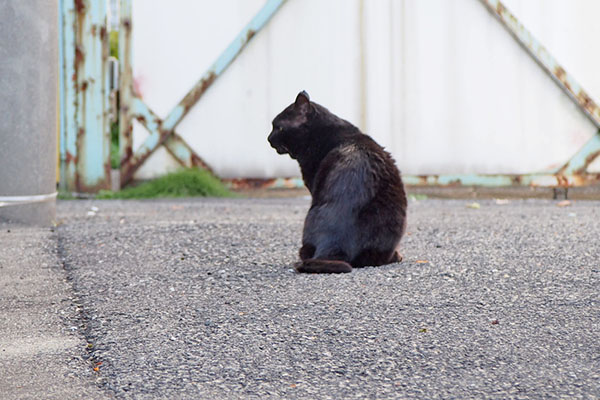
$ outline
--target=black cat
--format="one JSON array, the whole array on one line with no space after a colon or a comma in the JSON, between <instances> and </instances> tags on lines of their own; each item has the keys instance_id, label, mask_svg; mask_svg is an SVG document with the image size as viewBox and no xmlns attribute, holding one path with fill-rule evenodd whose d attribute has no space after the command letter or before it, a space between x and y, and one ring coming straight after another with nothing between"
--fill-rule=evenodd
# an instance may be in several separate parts
<instances>
[{"instance_id":1,"label":"black cat","mask_svg":"<svg viewBox=\"0 0 600 400\"><path fill-rule=\"evenodd\" d=\"M374 266L401 261L397 248L405 230L407 202L404 187L398 170L391 156L371 138L350 123L336 116L320 105L310 101L308 94L304 91L299 93L294 103L281 112L272 122L273 129L268 138L269 143L280 154L288 154L299 163L305 184L312 196L312 203L305 220L300 257L302 261L296 265L297 272L318 273L339 273L352 271L352 267Z\"/></svg>"}]
</instances>

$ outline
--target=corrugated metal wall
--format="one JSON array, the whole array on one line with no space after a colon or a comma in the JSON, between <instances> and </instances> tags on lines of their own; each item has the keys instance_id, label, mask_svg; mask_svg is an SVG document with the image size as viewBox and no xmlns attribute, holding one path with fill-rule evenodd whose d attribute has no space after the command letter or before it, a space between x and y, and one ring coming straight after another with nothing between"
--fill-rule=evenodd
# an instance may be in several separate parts
<instances>
[{"instance_id":1,"label":"corrugated metal wall","mask_svg":"<svg viewBox=\"0 0 600 400\"><path fill-rule=\"evenodd\" d=\"M300 175L295 161L277 155L266 143L272 118L293 100L298 91L306 89L314 100L362 128L392 152L403 172L411 174L468 173L525 173L556 167L568 160L597 130L477 0L288 0L271 22L254 39L224 75L219 78L177 128L177 132L223 177L279 177ZM259 0L186 1L134 0L133 5L134 84L142 99L162 118L180 100L263 3ZM600 97L600 54L594 50L600 29L594 18L600 11L600 2L592 0L504 0L505 4L595 99ZM138 172L136 178L148 178L178 166L163 149L159 149ZM134 147L143 141L147 132L136 123L134 130Z\"/></svg>"}]
</instances>

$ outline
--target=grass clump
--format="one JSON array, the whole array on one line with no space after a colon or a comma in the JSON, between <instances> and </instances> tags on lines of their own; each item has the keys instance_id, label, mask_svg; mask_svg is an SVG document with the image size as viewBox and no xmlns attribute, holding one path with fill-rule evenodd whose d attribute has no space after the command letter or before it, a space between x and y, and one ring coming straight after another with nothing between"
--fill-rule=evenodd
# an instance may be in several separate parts
<instances>
[{"instance_id":1,"label":"grass clump","mask_svg":"<svg viewBox=\"0 0 600 400\"><path fill-rule=\"evenodd\" d=\"M58 192L57 197L58 200L73 200L77 198L73 193L61 190L61 191Z\"/></svg>"},{"instance_id":2,"label":"grass clump","mask_svg":"<svg viewBox=\"0 0 600 400\"><path fill-rule=\"evenodd\" d=\"M99 199L142 199L167 197L171 198L176 197L232 197L235 195L227 189L220 180L207 171L200 169L191 168L170 173L159 178L146 182L134 187L129 187L117 192L107 191L100 191L97 197Z\"/></svg>"},{"instance_id":3,"label":"grass clump","mask_svg":"<svg viewBox=\"0 0 600 400\"><path fill-rule=\"evenodd\" d=\"M419 194L411 193L407 195L408 199L415 201L419 201L428 199L428 196L425 194Z\"/></svg>"}]
</instances>

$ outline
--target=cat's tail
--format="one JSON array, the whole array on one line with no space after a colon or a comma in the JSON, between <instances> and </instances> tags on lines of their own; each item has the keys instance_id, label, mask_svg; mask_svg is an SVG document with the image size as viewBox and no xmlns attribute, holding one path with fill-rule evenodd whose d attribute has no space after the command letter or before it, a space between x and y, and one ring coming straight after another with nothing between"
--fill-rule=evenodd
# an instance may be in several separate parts
<instances>
[{"instance_id":1,"label":"cat's tail","mask_svg":"<svg viewBox=\"0 0 600 400\"><path fill-rule=\"evenodd\" d=\"M350 264L344 261L338 260L330 260L316 259L306 259L296 264L295 268L297 272L302 273L348 273L352 271L352 268Z\"/></svg>"}]
</instances>

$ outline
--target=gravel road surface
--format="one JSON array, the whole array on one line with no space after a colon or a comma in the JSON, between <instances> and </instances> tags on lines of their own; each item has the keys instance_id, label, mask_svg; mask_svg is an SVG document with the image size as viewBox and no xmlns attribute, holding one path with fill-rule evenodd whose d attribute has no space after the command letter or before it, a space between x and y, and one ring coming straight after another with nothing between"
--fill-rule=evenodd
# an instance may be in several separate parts
<instances>
[{"instance_id":1,"label":"gravel road surface","mask_svg":"<svg viewBox=\"0 0 600 400\"><path fill-rule=\"evenodd\" d=\"M381 267L359 269L345 275L299 275L290 267L297 257L303 220L310 202L305 198L283 199L214 199L151 201L63 201L59 203L58 251L81 311L82 330L101 390L108 398L313 399L415 398L426 399L494 398L499 399L600 398L600 202L578 201L562 208L552 200L513 200L507 203L481 199L476 206L465 200L426 200L410 202L408 232L403 241L404 262Z\"/></svg>"}]
</instances>

